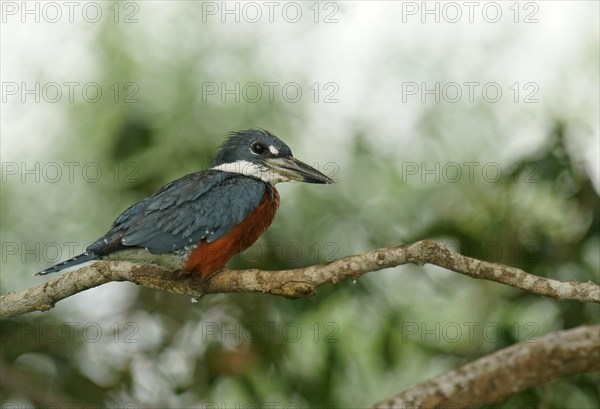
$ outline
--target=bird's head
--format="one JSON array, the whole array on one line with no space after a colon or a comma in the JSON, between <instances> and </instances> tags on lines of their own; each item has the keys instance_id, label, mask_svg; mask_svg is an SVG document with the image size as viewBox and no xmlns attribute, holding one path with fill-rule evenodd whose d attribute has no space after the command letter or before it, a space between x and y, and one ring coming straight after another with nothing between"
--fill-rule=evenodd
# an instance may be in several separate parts
<instances>
[{"instance_id":1,"label":"bird's head","mask_svg":"<svg viewBox=\"0 0 600 409\"><path fill-rule=\"evenodd\" d=\"M295 180L303 182L327 184L334 183L334 181L312 167L294 158L290 148L281 140L266 130L258 129L250 129L231 133L224 143L220 147L213 164L213 169L238 173L248 176L259 178L265 182L273 184Z\"/></svg>"}]
</instances>

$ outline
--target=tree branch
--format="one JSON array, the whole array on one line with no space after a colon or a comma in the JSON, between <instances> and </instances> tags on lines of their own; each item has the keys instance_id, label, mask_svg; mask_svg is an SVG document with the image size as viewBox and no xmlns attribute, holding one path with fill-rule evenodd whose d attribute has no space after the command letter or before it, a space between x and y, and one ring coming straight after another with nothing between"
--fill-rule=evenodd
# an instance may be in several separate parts
<instances>
[{"instance_id":1,"label":"tree branch","mask_svg":"<svg viewBox=\"0 0 600 409\"><path fill-rule=\"evenodd\" d=\"M260 292L292 298L310 296L322 285L350 278L354 279L366 273L409 263L420 265L429 264L436 265L473 278L489 280L508 285L535 294L562 300L600 303L600 286L592 282L563 282L529 274L519 269L469 258L454 252L444 245L430 240L424 240L415 243L380 249L342 258L332 262L298 269L277 271L245 270L224 270L202 284L193 275L170 271L154 265L142 265L121 261L102 261L62 275L43 284L17 293L12 292L0 297L0 319L35 311L46 311L54 307L55 303L79 292L113 281L127 281L153 288L194 297L200 297L206 294L236 292Z\"/></svg>"},{"instance_id":2,"label":"tree branch","mask_svg":"<svg viewBox=\"0 0 600 409\"><path fill-rule=\"evenodd\" d=\"M395 396L373 406L374 409L411 408L418 409L476 407L499 402L511 395L532 387L563 376L600 370L600 325L578 327L574 329L554 332L540 338L535 342L522 342L493 353L445 374L410 388Z\"/></svg>"}]
</instances>

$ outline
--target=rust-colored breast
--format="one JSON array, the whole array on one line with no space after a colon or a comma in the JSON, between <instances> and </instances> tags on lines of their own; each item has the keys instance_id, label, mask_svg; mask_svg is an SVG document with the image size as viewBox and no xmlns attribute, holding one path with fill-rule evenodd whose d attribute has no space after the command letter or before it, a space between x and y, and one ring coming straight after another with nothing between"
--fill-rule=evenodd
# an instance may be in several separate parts
<instances>
[{"instance_id":1,"label":"rust-colored breast","mask_svg":"<svg viewBox=\"0 0 600 409\"><path fill-rule=\"evenodd\" d=\"M206 242L205 240L201 241L197 248L192 251L186 263L185 269L194 273L198 274L200 279L204 280L212 274L222 270L230 259L236 254L243 251L252 245L269 226L272 222L279 204L279 195L275 187L270 186L266 192L259 206L249 214L247 218L239 224L233 227L226 235L211 243Z\"/></svg>"}]
</instances>

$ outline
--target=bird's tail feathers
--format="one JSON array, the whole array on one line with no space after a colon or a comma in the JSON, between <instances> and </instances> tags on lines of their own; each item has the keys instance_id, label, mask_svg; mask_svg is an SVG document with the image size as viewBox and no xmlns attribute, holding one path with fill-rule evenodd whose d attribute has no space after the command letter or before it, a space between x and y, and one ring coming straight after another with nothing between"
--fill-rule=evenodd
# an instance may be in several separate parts
<instances>
[{"instance_id":1,"label":"bird's tail feathers","mask_svg":"<svg viewBox=\"0 0 600 409\"><path fill-rule=\"evenodd\" d=\"M49 268L39 272L35 275L44 275L56 272L81 264L97 259L98 257L97 253L86 251L88 252L83 253L63 262L57 264Z\"/></svg>"}]
</instances>

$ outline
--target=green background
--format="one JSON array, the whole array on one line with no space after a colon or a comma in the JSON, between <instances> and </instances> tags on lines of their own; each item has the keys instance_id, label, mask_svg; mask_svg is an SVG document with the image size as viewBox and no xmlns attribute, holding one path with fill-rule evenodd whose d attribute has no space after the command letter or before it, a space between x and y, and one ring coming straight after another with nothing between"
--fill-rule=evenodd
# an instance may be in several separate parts
<instances>
[{"instance_id":1,"label":"green background","mask_svg":"<svg viewBox=\"0 0 600 409\"><path fill-rule=\"evenodd\" d=\"M103 18L92 24L75 11L73 24L64 16L57 24L11 16L2 29L2 81L19 85L17 96L4 93L2 110L1 293L23 289L46 281L31 274L66 258L103 234L122 210L179 176L207 167L227 132L252 127L267 128L288 143L296 156L339 181L334 186L280 184L281 206L273 225L254 246L230 262L230 268L286 269L306 266L373 249L427 238L445 242L464 255L517 267L534 274L560 280L599 281L598 140L598 4L594 2L556 2L518 3L518 23L512 3L501 2L502 20L491 24L478 12L453 24L439 2L441 20L406 13L406 2L296 2L303 14L297 23L288 22L277 7L270 23L264 3L260 22L243 3L227 3L240 16L221 14L223 3L182 2L99 2ZM258 294L211 295L199 300L116 282L70 297L52 310L1 321L0 400L4 406L74 402L109 407L290 407L363 408L413 385L519 341L531 342L551 331L599 322L599 306L547 299L492 282L478 281L435 267L406 265L323 287L312 297L294 301ZM591 408L598 406L598 373L564 378L514 396L498 407ZM493 103L481 93L485 84L497 84L503 95ZM90 83L98 84L103 95L96 100L80 93ZM40 101L22 93L22 82L32 90L38 82ZM53 103L50 82L58 83L63 97ZM70 100L64 82L78 83ZM471 100L465 83L478 83ZM420 91L415 96L405 91L416 84ZM265 83L275 84L272 98ZM537 22L523 22L533 12ZM454 101L457 85L463 94Z\"/></svg>"}]
</instances>

